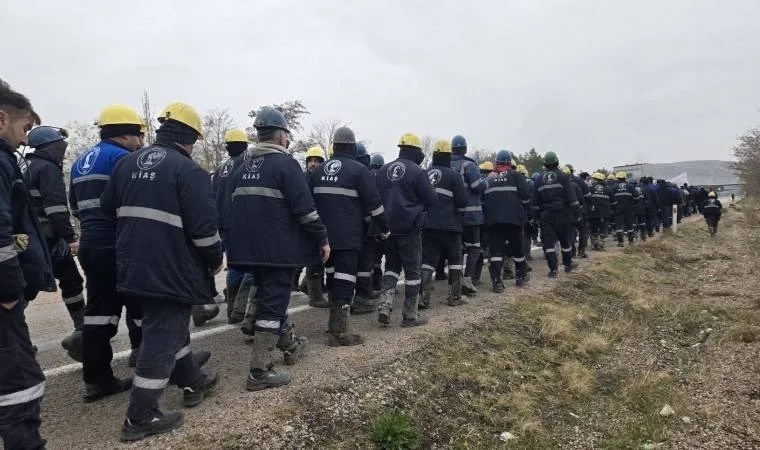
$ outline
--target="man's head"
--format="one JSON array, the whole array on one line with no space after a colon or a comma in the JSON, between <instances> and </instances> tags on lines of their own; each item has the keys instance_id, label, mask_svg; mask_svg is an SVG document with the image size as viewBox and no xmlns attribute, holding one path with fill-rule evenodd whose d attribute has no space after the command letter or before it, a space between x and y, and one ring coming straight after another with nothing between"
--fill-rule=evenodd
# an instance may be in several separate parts
<instances>
[{"instance_id":1,"label":"man's head","mask_svg":"<svg viewBox=\"0 0 760 450\"><path fill-rule=\"evenodd\" d=\"M33 125L40 123L40 118L33 109L29 100L23 95L11 89L7 83L0 79L0 138L13 149L26 144L27 134L31 129Z\"/></svg>"},{"instance_id":2,"label":"man's head","mask_svg":"<svg viewBox=\"0 0 760 450\"><path fill-rule=\"evenodd\" d=\"M238 129L232 129L227 131L226 131L224 139L226 151L230 157L235 157L243 153L248 148L248 137L245 131Z\"/></svg>"},{"instance_id":3,"label":"man's head","mask_svg":"<svg viewBox=\"0 0 760 450\"><path fill-rule=\"evenodd\" d=\"M289 137L290 133L288 127L287 121L282 113L274 108L265 106L260 109L256 114L254 122L254 127L257 131L257 139L259 143L266 143L278 145L285 148L289 147Z\"/></svg>"},{"instance_id":4,"label":"man's head","mask_svg":"<svg viewBox=\"0 0 760 450\"><path fill-rule=\"evenodd\" d=\"M452 138L451 143L452 152L455 154L466 154L467 150L467 142L465 138L461 135L457 135Z\"/></svg>"},{"instance_id":5,"label":"man's head","mask_svg":"<svg viewBox=\"0 0 760 450\"><path fill-rule=\"evenodd\" d=\"M97 124L100 129L100 138L103 140L107 139L115 142L127 149L131 151L135 151L143 147L143 139L146 127L144 122L137 112L128 106L117 104L106 106L101 112Z\"/></svg>"},{"instance_id":6,"label":"man's head","mask_svg":"<svg viewBox=\"0 0 760 450\"><path fill-rule=\"evenodd\" d=\"M308 149L306 153L305 163L307 172L310 173L320 164L325 161L324 151L321 147L315 146Z\"/></svg>"},{"instance_id":7,"label":"man's head","mask_svg":"<svg viewBox=\"0 0 760 450\"><path fill-rule=\"evenodd\" d=\"M189 156L192 152L195 144L199 139L203 139L201 120L200 116L192 106L181 102L174 102L167 106L157 118L161 125L157 132L157 140L174 143L182 147Z\"/></svg>"},{"instance_id":8,"label":"man's head","mask_svg":"<svg viewBox=\"0 0 760 450\"><path fill-rule=\"evenodd\" d=\"M357 158L356 149L356 141L354 132L348 127L340 127L335 130L332 138L333 144L333 152L336 153L346 155L353 158ZM366 148L365 153L366 155Z\"/></svg>"}]
</instances>

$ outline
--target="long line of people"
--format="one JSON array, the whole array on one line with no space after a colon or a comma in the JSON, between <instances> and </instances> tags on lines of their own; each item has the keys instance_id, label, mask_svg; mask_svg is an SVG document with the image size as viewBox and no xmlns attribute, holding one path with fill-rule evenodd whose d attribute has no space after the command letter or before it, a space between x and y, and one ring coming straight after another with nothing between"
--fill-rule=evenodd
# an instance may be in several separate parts
<instances>
[{"instance_id":1,"label":"long line of people","mask_svg":"<svg viewBox=\"0 0 760 450\"><path fill-rule=\"evenodd\" d=\"M182 412L161 412L157 402L167 385L180 387L186 408L200 404L219 382L216 373L202 368L212 355L206 351L191 352L189 324L201 325L219 313L214 301L214 276L227 267L225 295L228 321L253 338L246 389L254 391L287 385L292 376L272 369L281 356L286 365L298 363L307 343L287 313L293 288L308 292L310 306L329 309L327 346L361 345L364 337L351 332L351 314L376 313L379 324L390 327L400 283L404 287L399 326L416 327L428 323L421 310L433 307L434 279L448 279L447 305L457 308L477 293L487 264L493 292L504 292L506 279L521 287L530 281L531 244L539 238L550 276L557 279L560 261L566 273L576 269L575 257L586 258L589 239L592 250L603 251L605 238L613 230L619 246L652 236L661 225L668 229L669 188L645 178L633 184L622 171L609 180L601 173L575 175L572 165L562 166L554 151L543 155L544 170L531 176L508 150L500 150L493 161L478 162L468 156L465 137L437 141L427 168L420 138L411 132L401 135L397 159L386 163L380 154L371 155L349 127L336 129L328 154L316 146L307 151L304 169L288 151L290 130L283 114L265 106L255 115L256 144L250 146L244 130L230 130L224 137L229 158L209 176L191 158L195 143L204 136L200 117L191 106L176 101L161 111L155 144L142 148L146 124L136 111L122 104L104 107L98 119L101 141L73 161L67 197L62 164L67 135L63 129L42 125L28 99L2 82L0 92L0 168L4 171L0 204L0 249L3 339L0 349L13 348L15 353L4 354L0 391L0 432L8 448L44 448L38 429L40 401L44 393L44 376L35 358L22 310L41 291L54 291L57 278L75 330L61 345L82 365L85 403L130 390L130 398L120 438L128 442L175 429L185 421ZM111 343L125 307L135 377L115 378ZM701 208L719 218L720 204L708 199ZM18 161L13 152L23 144L36 151ZM86 304L75 256L86 274ZM75 234L69 215L79 219L81 236Z\"/></svg>"}]
</instances>

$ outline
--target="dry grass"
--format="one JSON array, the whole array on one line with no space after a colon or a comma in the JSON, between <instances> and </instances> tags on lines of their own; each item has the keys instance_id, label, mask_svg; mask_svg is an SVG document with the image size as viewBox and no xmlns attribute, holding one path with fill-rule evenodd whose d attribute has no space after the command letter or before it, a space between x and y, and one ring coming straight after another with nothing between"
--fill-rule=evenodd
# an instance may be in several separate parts
<instances>
[{"instance_id":1,"label":"dry grass","mask_svg":"<svg viewBox=\"0 0 760 450\"><path fill-rule=\"evenodd\" d=\"M760 327L758 326L746 324L742 323L743 324L738 324L731 327L726 334L726 338L735 342L749 343L760 342Z\"/></svg>"},{"instance_id":2,"label":"dry grass","mask_svg":"<svg viewBox=\"0 0 760 450\"><path fill-rule=\"evenodd\" d=\"M577 361L567 361L562 364L559 371L562 377L563 384L572 395L579 397L590 393L594 385L595 375L593 371Z\"/></svg>"}]
</instances>

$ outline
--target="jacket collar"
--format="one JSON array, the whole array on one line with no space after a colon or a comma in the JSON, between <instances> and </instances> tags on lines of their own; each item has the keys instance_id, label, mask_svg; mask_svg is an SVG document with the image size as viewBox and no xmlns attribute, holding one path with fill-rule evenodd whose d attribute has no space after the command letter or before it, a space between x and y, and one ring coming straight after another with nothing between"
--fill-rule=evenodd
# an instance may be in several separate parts
<instances>
[{"instance_id":1,"label":"jacket collar","mask_svg":"<svg viewBox=\"0 0 760 450\"><path fill-rule=\"evenodd\" d=\"M286 148L276 144L266 143L260 143L247 151L253 157L257 157L266 155L271 154L278 154L289 155Z\"/></svg>"}]
</instances>

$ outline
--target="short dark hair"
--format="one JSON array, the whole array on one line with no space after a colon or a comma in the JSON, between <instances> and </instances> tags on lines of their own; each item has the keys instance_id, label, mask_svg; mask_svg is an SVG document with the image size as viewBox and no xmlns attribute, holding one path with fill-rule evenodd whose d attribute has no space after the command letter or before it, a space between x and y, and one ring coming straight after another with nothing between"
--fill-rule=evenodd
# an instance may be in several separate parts
<instances>
[{"instance_id":1,"label":"short dark hair","mask_svg":"<svg viewBox=\"0 0 760 450\"><path fill-rule=\"evenodd\" d=\"M270 142L275 140L279 132L287 133L285 131L279 128L269 127L263 128L257 128L257 142Z\"/></svg>"},{"instance_id":2,"label":"short dark hair","mask_svg":"<svg viewBox=\"0 0 760 450\"><path fill-rule=\"evenodd\" d=\"M34 110L28 98L25 96L13 90L8 83L1 79L0 80L0 108L12 115L18 114L22 112L29 112L33 117L36 124L40 124L41 120L38 114Z\"/></svg>"}]
</instances>

